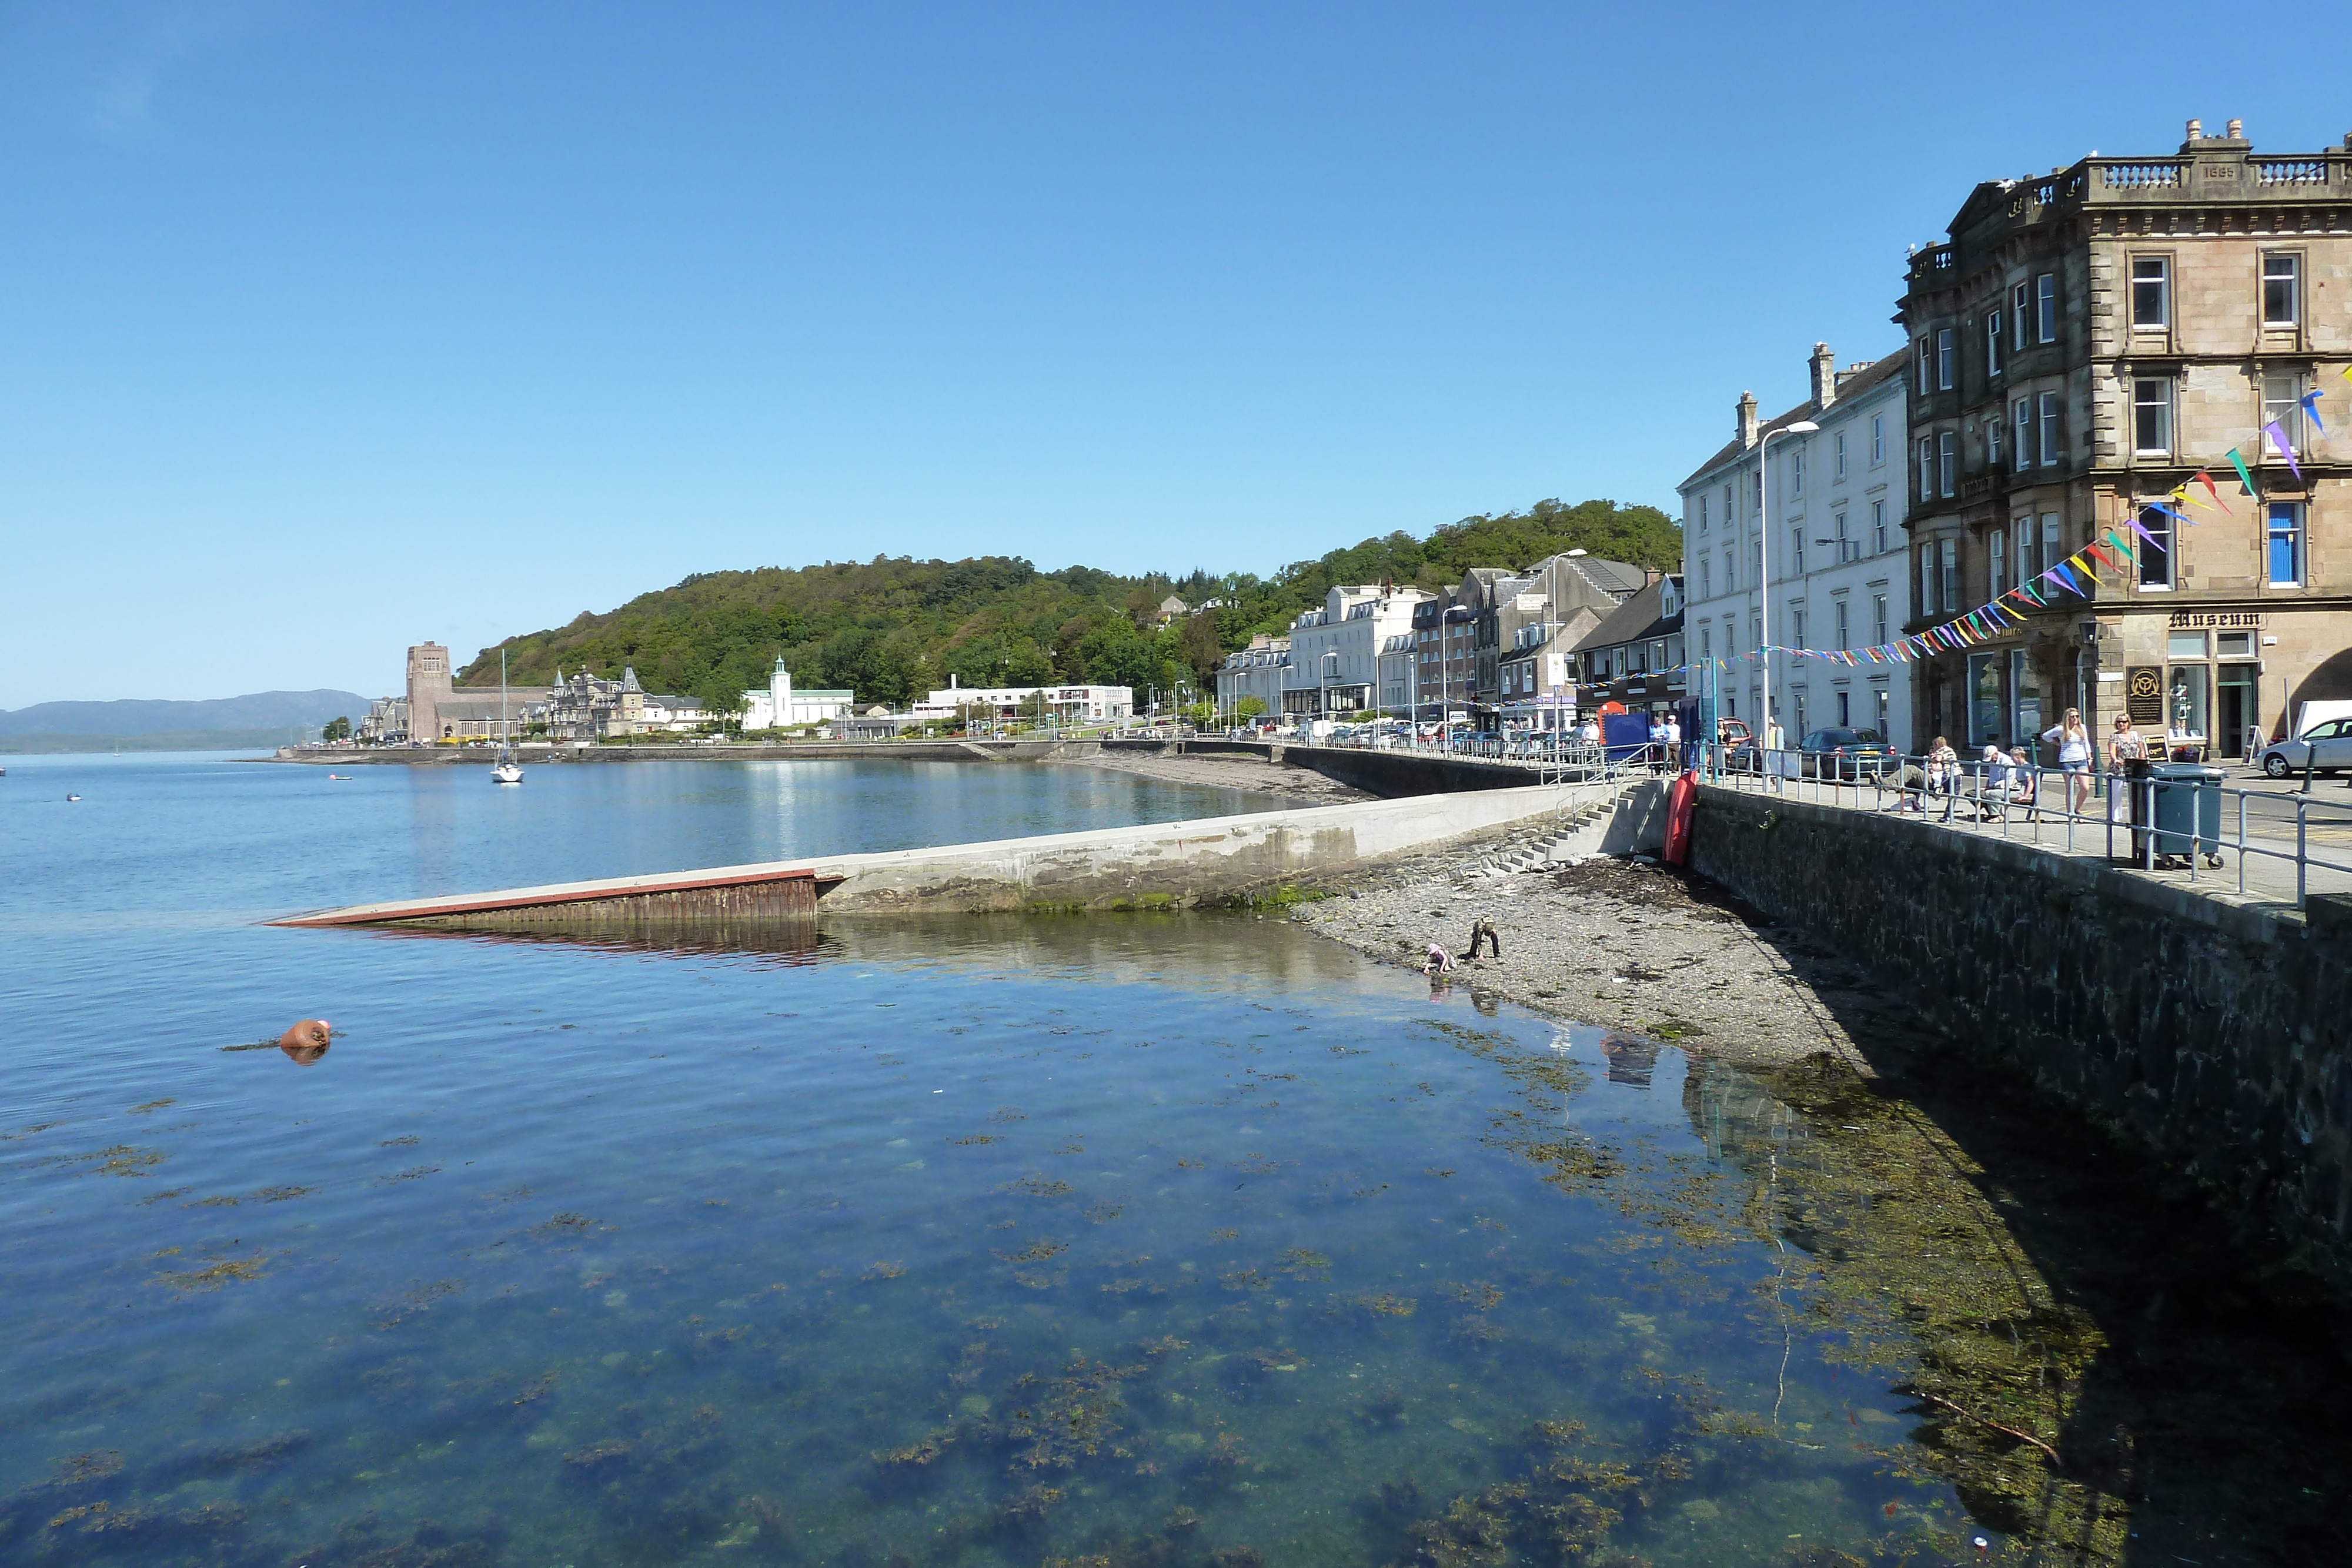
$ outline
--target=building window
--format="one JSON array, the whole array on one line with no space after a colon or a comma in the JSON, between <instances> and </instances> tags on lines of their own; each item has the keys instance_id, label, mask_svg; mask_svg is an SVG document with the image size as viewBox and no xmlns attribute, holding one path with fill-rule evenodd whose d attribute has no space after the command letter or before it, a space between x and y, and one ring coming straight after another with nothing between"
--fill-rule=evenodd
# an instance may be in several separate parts
<instances>
[{"instance_id":1,"label":"building window","mask_svg":"<svg viewBox=\"0 0 2352 1568\"><path fill-rule=\"evenodd\" d=\"M2140 512L2139 522L2144 534L2137 549L2139 583L2143 588L2169 590L2173 585L2172 548L2173 544L2172 519L2165 511L2147 507Z\"/></svg>"},{"instance_id":2,"label":"building window","mask_svg":"<svg viewBox=\"0 0 2352 1568\"><path fill-rule=\"evenodd\" d=\"M1708 513L1709 504L1707 496L1701 494L1698 498L1698 512L1697 526L1699 531L1706 532L1708 527Z\"/></svg>"},{"instance_id":3,"label":"building window","mask_svg":"<svg viewBox=\"0 0 2352 1568\"><path fill-rule=\"evenodd\" d=\"M1888 599L1885 593L1873 595L1874 632L1874 645L1884 646L1889 642L1888 610Z\"/></svg>"},{"instance_id":4,"label":"building window","mask_svg":"<svg viewBox=\"0 0 2352 1568\"><path fill-rule=\"evenodd\" d=\"M1989 312L1986 318L1986 355L1988 377L2000 375L2002 371L2002 314L1998 308Z\"/></svg>"},{"instance_id":5,"label":"building window","mask_svg":"<svg viewBox=\"0 0 2352 1568\"><path fill-rule=\"evenodd\" d=\"M2056 343L2058 333L2058 318L2055 274L2045 273L2038 276L2035 282L2036 341L2041 344Z\"/></svg>"},{"instance_id":6,"label":"building window","mask_svg":"<svg viewBox=\"0 0 2352 1568\"><path fill-rule=\"evenodd\" d=\"M2015 399L2012 404L2014 465L2020 472L2031 466L2032 401L2031 396Z\"/></svg>"},{"instance_id":7,"label":"building window","mask_svg":"<svg viewBox=\"0 0 2352 1568\"><path fill-rule=\"evenodd\" d=\"M2140 329L2163 329L2170 325L2169 278L2169 259L2162 256L2141 256L2132 260L2131 302L2133 328Z\"/></svg>"},{"instance_id":8,"label":"building window","mask_svg":"<svg viewBox=\"0 0 2352 1568\"><path fill-rule=\"evenodd\" d=\"M1723 554L1726 564L1726 593L1737 592L1736 565L1736 558L1732 549L1727 549Z\"/></svg>"},{"instance_id":9,"label":"building window","mask_svg":"<svg viewBox=\"0 0 2352 1568\"><path fill-rule=\"evenodd\" d=\"M1712 599L1711 572L1711 559L1703 557L1701 560L1701 599Z\"/></svg>"},{"instance_id":10,"label":"building window","mask_svg":"<svg viewBox=\"0 0 2352 1568\"><path fill-rule=\"evenodd\" d=\"M1954 332L1949 329L1941 329L1937 332L1937 390L1948 391L1953 389L1955 382Z\"/></svg>"},{"instance_id":11,"label":"building window","mask_svg":"<svg viewBox=\"0 0 2352 1568\"><path fill-rule=\"evenodd\" d=\"M1848 601L1842 597L1833 601L1833 607L1836 640L1835 647L1843 651L1850 646L1849 609Z\"/></svg>"},{"instance_id":12,"label":"building window","mask_svg":"<svg viewBox=\"0 0 2352 1568\"><path fill-rule=\"evenodd\" d=\"M2011 345L2014 350L2022 350L2027 345L2027 333L2031 294L2029 283L2020 282L2011 289Z\"/></svg>"},{"instance_id":13,"label":"building window","mask_svg":"<svg viewBox=\"0 0 2352 1568\"><path fill-rule=\"evenodd\" d=\"M2040 396L2039 447L2041 466L2049 467L2057 465L2062 446L2060 425L2061 394L2055 392L2043 392Z\"/></svg>"},{"instance_id":14,"label":"building window","mask_svg":"<svg viewBox=\"0 0 2352 1568\"><path fill-rule=\"evenodd\" d=\"M2021 586L2032 580L2039 572L2034 557L2034 529L2032 517L2016 518L2014 528L2016 541L2014 566L2018 582Z\"/></svg>"},{"instance_id":15,"label":"building window","mask_svg":"<svg viewBox=\"0 0 2352 1568\"><path fill-rule=\"evenodd\" d=\"M1922 614L1933 614L1937 603L1936 586L1937 578L1936 564L1937 546L1930 542L1921 546L1919 557L1919 608Z\"/></svg>"},{"instance_id":16,"label":"building window","mask_svg":"<svg viewBox=\"0 0 2352 1568\"><path fill-rule=\"evenodd\" d=\"M1948 499L1956 495L1958 461L1958 436L1956 432L1943 432L1937 436L1939 495Z\"/></svg>"},{"instance_id":17,"label":"building window","mask_svg":"<svg viewBox=\"0 0 2352 1568\"><path fill-rule=\"evenodd\" d=\"M1794 646L1801 647L1806 646L1805 611L1800 606L1791 608L1791 634Z\"/></svg>"},{"instance_id":18,"label":"building window","mask_svg":"<svg viewBox=\"0 0 2352 1568\"><path fill-rule=\"evenodd\" d=\"M1846 513L1839 512L1833 518L1834 544L1837 560L1842 562L1853 559L1853 552L1847 536L1848 525Z\"/></svg>"},{"instance_id":19,"label":"building window","mask_svg":"<svg viewBox=\"0 0 2352 1568\"><path fill-rule=\"evenodd\" d=\"M1958 612L1960 593L1958 540L1947 539L1939 543L1939 571L1942 612L1949 614Z\"/></svg>"},{"instance_id":20,"label":"building window","mask_svg":"<svg viewBox=\"0 0 2352 1568\"><path fill-rule=\"evenodd\" d=\"M1922 437L1919 443L1918 453L1919 476L1919 493L1923 500L1934 499L1935 494L1935 475L1934 444L1931 439Z\"/></svg>"},{"instance_id":21,"label":"building window","mask_svg":"<svg viewBox=\"0 0 2352 1568\"><path fill-rule=\"evenodd\" d=\"M1850 692L1841 689L1834 694L1837 706L1837 724L1840 728L1851 727Z\"/></svg>"},{"instance_id":22,"label":"building window","mask_svg":"<svg viewBox=\"0 0 2352 1568\"><path fill-rule=\"evenodd\" d=\"M1702 664L1712 659L1712 627L1702 625L1701 631L1700 652Z\"/></svg>"},{"instance_id":23,"label":"building window","mask_svg":"<svg viewBox=\"0 0 2352 1568\"><path fill-rule=\"evenodd\" d=\"M2264 327L2291 327L2298 324L2300 314L2299 257L2292 254L2267 254L2263 258L2263 319Z\"/></svg>"},{"instance_id":24,"label":"building window","mask_svg":"<svg viewBox=\"0 0 2352 1568\"><path fill-rule=\"evenodd\" d=\"M1733 486L1727 483L1724 487L1725 513L1727 527L1731 526L1734 514L1734 504Z\"/></svg>"},{"instance_id":25,"label":"building window","mask_svg":"<svg viewBox=\"0 0 2352 1568\"><path fill-rule=\"evenodd\" d=\"M1874 414L1872 421L1871 464L1874 466L1885 462L1885 414Z\"/></svg>"},{"instance_id":26,"label":"building window","mask_svg":"<svg viewBox=\"0 0 2352 1568\"><path fill-rule=\"evenodd\" d=\"M1917 360L1916 375L1918 393L1924 396L1932 391L1932 346L1929 338L1924 335L1917 341L1916 349Z\"/></svg>"},{"instance_id":27,"label":"building window","mask_svg":"<svg viewBox=\"0 0 2352 1568\"><path fill-rule=\"evenodd\" d=\"M1999 600L2006 590L2006 530L1995 529L1988 538L1989 599Z\"/></svg>"},{"instance_id":28,"label":"building window","mask_svg":"<svg viewBox=\"0 0 2352 1568\"><path fill-rule=\"evenodd\" d=\"M1801 496L1803 490L1804 474L1804 451L1801 444L1796 448L1790 450L1789 470L1790 482L1789 494L1792 497Z\"/></svg>"},{"instance_id":29,"label":"building window","mask_svg":"<svg viewBox=\"0 0 2352 1568\"><path fill-rule=\"evenodd\" d=\"M2300 455L2303 443L2301 398L2303 394L2303 381L2299 374L2264 376L2263 383L2263 411L2266 448L2273 443L2267 434L2268 426L2275 422L2296 455Z\"/></svg>"},{"instance_id":30,"label":"building window","mask_svg":"<svg viewBox=\"0 0 2352 1568\"><path fill-rule=\"evenodd\" d=\"M1846 436L1844 431L1839 431L1834 437L1834 474L1836 478L1843 479L1847 475Z\"/></svg>"},{"instance_id":31,"label":"building window","mask_svg":"<svg viewBox=\"0 0 2352 1568\"><path fill-rule=\"evenodd\" d=\"M1791 528L1791 559L1793 575L1801 577L1806 571L1804 556L1805 528L1801 525Z\"/></svg>"},{"instance_id":32,"label":"building window","mask_svg":"<svg viewBox=\"0 0 2352 1568\"><path fill-rule=\"evenodd\" d=\"M2133 424L2135 454L2146 455L2168 455L2172 448L2172 382L2169 377L2142 377L2133 381Z\"/></svg>"},{"instance_id":33,"label":"building window","mask_svg":"<svg viewBox=\"0 0 2352 1568\"><path fill-rule=\"evenodd\" d=\"M2002 434L2005 427L2003 423L1998 416L1984 421L1987 447L1987 460L1989 468L1999 469L2002 461Z\"/></svg>"},{"instance_id":34,"label":"building window","mask_svg":"<svg viewBox=\"0 0 2352 1568\"><path fill-rule=\"evenodd\" d=\"M2054 566L2063 558L2060 546L2060 528L2058 513L2042 513L2040 519L2041 547L2039 558L2044 571Z\"/></svg>"},{"instance_id":35,"label":"building window","mask_svg":"<svg viewBox=\"0 0 2352 1568\"><path fill-rule=\"evenodd\" d=\"M1873 553L1884 553L1887 548L1886 502L1882 498L1872 501L1873 536Z\"/></svg>"},{"instance_id":36,"label":"building window","mask_svg":"<svg viewBox=\"0 0 2352 1568\"><path fill-rule=\"evenodd\" d=\"M2297 502L2277 502L2268 506L2267 536L2268 577L2271 586L2300 586L2303 559L2304 504Z\"/></svg>"}]
</instances>

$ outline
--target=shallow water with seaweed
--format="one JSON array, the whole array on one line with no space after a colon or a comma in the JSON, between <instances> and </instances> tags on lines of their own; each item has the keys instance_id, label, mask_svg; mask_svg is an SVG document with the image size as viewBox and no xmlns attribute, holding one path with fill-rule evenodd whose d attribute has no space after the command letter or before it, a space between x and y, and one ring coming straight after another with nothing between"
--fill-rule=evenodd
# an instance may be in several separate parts
<instances>
[{"instance_id":1,"label":"shallow water with seaweed","mask_svg":"<svg viewBox=\"0 0 2352 1568\"><path fill-rule=\"evenodd\" d=\"M1497 1533L1538 1562L1567 1549L1696 1563L1822 1543L1948 1552L1966 1521L1942 1482L1889 1474L1903 1399L1831 1358L1772 1290L1786 1265L1738 1223L1750 1185L1692 1117L1722 1094L1672 1051L1570 1030L1381 970L1278 923L1158 920L977 925L832 936L812 951L766 955L249 931L208 934L213 990L251 995L290 964L336 1002L344 1036L311 1067L158 1018L143 1042L62 1054L7 1150L5 1431L0 1463L9 1549L37 1561L278 1562L289 1553L515 1563L1210 1561L1468 1561Z\"/></svg>"},{"instance_id":2,"label":"shallow water with seaweed","mask_svg":"<svg viewBox=\"0 0 2352 1568\"><path fill-rule=\"evenodd\" d=\"M972 919L630 944L268 929L254 916L325 901L783 852L817 831L924 841L958 827L1146 817L1233 803L1058 770L776 779L672 769L534 796L544 840L499 827L512 802L394 779L348 796L315 776L195 760L90 768L111 815L62 819L17 796L0 841L8 1084L0 1129L0 1560L44 1563L625 1565L682 1563L1063 1564L1706 1563L2011 1561L2310 1561L2329 1533L2328 1367L2251 1313L2190 1211L2154 1209L2130 1159L2026 1112L1915 1084L1937 1111L1819 1063L1750 1076L1644 1040L1571 1028L1364 960L1283 921L1241 918ZM272 1042L299 1011L334 1019L332 1049L305 1063ZM2155 1250L2172 1255L2155 1303L2143 1282Z\"/></svg>"}]
</instances>

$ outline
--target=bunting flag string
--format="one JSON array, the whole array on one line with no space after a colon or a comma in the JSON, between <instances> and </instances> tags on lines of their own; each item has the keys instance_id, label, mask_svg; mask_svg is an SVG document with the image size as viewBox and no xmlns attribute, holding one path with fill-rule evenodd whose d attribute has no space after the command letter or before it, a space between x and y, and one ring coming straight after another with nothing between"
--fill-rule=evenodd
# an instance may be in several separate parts
<instances>
[{"instance_id":1,"label":"bunting flag string","mask_svg":"<svg viewBox=\"0 0 2352 1568\"><path fill-rule=\"evenodd\" d=\"M1862 649L1821 650L1768 644L1749 652L1698 661L1659 673L1686 673L1706 668L1727 671L1735 662L1758 660L1777 653L1849 667L1911 663L1947 652L1965 651L2029 622L2021 605L2045 611L2054 607L2060 593L2087 600L2097 587L2100 567L2121 575L2141 563L2140 550L2165 551L2168 546L2142 521L2140 511L2151 511L2189 527L2201 526L2184 507L2236 516L2209 469L2200 469L2158 501L2132 503L2119 526L2107 528L2074 553L1995 595L1989 602L1925 630ZM2261 433L2300 481L2307 482L2295 450L2281 420L2267 422ZM2233 447L2226 455L2248 498L2259 506L2263 494L2241 448ZM2326 434L2318 407L2323 394L2315 390L2299 399L2296 406L2322 437ZM2210 500L2198 500L2190 486L2200 486ZM2352 365L2341 373L2352 383Z\"/></svg>"}]
</instances>

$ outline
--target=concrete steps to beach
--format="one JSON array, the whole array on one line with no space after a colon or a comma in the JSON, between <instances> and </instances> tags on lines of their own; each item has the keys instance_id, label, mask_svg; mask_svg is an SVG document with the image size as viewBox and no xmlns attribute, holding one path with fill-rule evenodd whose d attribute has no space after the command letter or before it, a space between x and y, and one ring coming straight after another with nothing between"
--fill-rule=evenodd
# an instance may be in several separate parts
<instances>
[{"instance_id":1,"label":"concrete steps to beach","mask_svg":"<svg viewBox=\"0 0 2352 1568\"><path fill-rule=\"evenodd\" d=\"M1662 841L1664 789L1657 780L1641 780L1582 803L1547 821L1540 832L1517 843L1492 849L1467 872L1467 877L1503 877L1575 863L1598 854L1624 854L1656 849Z\"/></svg>"}]
</instances>

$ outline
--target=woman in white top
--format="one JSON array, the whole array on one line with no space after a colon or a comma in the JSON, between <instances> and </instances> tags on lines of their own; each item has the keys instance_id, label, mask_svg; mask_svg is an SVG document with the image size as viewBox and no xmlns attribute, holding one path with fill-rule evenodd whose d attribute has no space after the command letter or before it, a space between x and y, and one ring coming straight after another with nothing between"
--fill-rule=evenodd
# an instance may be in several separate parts
<instances>
[{"instance_id":1,"label":"woman in white top","mask_svg":"<svg viewBox=\"0 0 2352 1568\"><path fill-rule=\"evenodd\" d=\"M1925 779L1926 794L1932 795L1940 793L1946 796L1944 821L1950 821L1956 803L1958 781L1958 756L1945 736L1937 735L1927 755Z\"/></svg>"},{"instance_id":2,"label":"woman in white top","mask_svg":"<svg viewBox=\"0 0 2352 1568\"><path fill-rule=\"evenodd\" d=\"M2090 795L2092 747L2087 728L2083 725L2079 709L2071 706L2065 710L2060 724L2046 731L2040 738L2058 745L2058 763L2067 777L2069 815L2079 816L2084 811Z\"/></svg>"}]
</instances>

